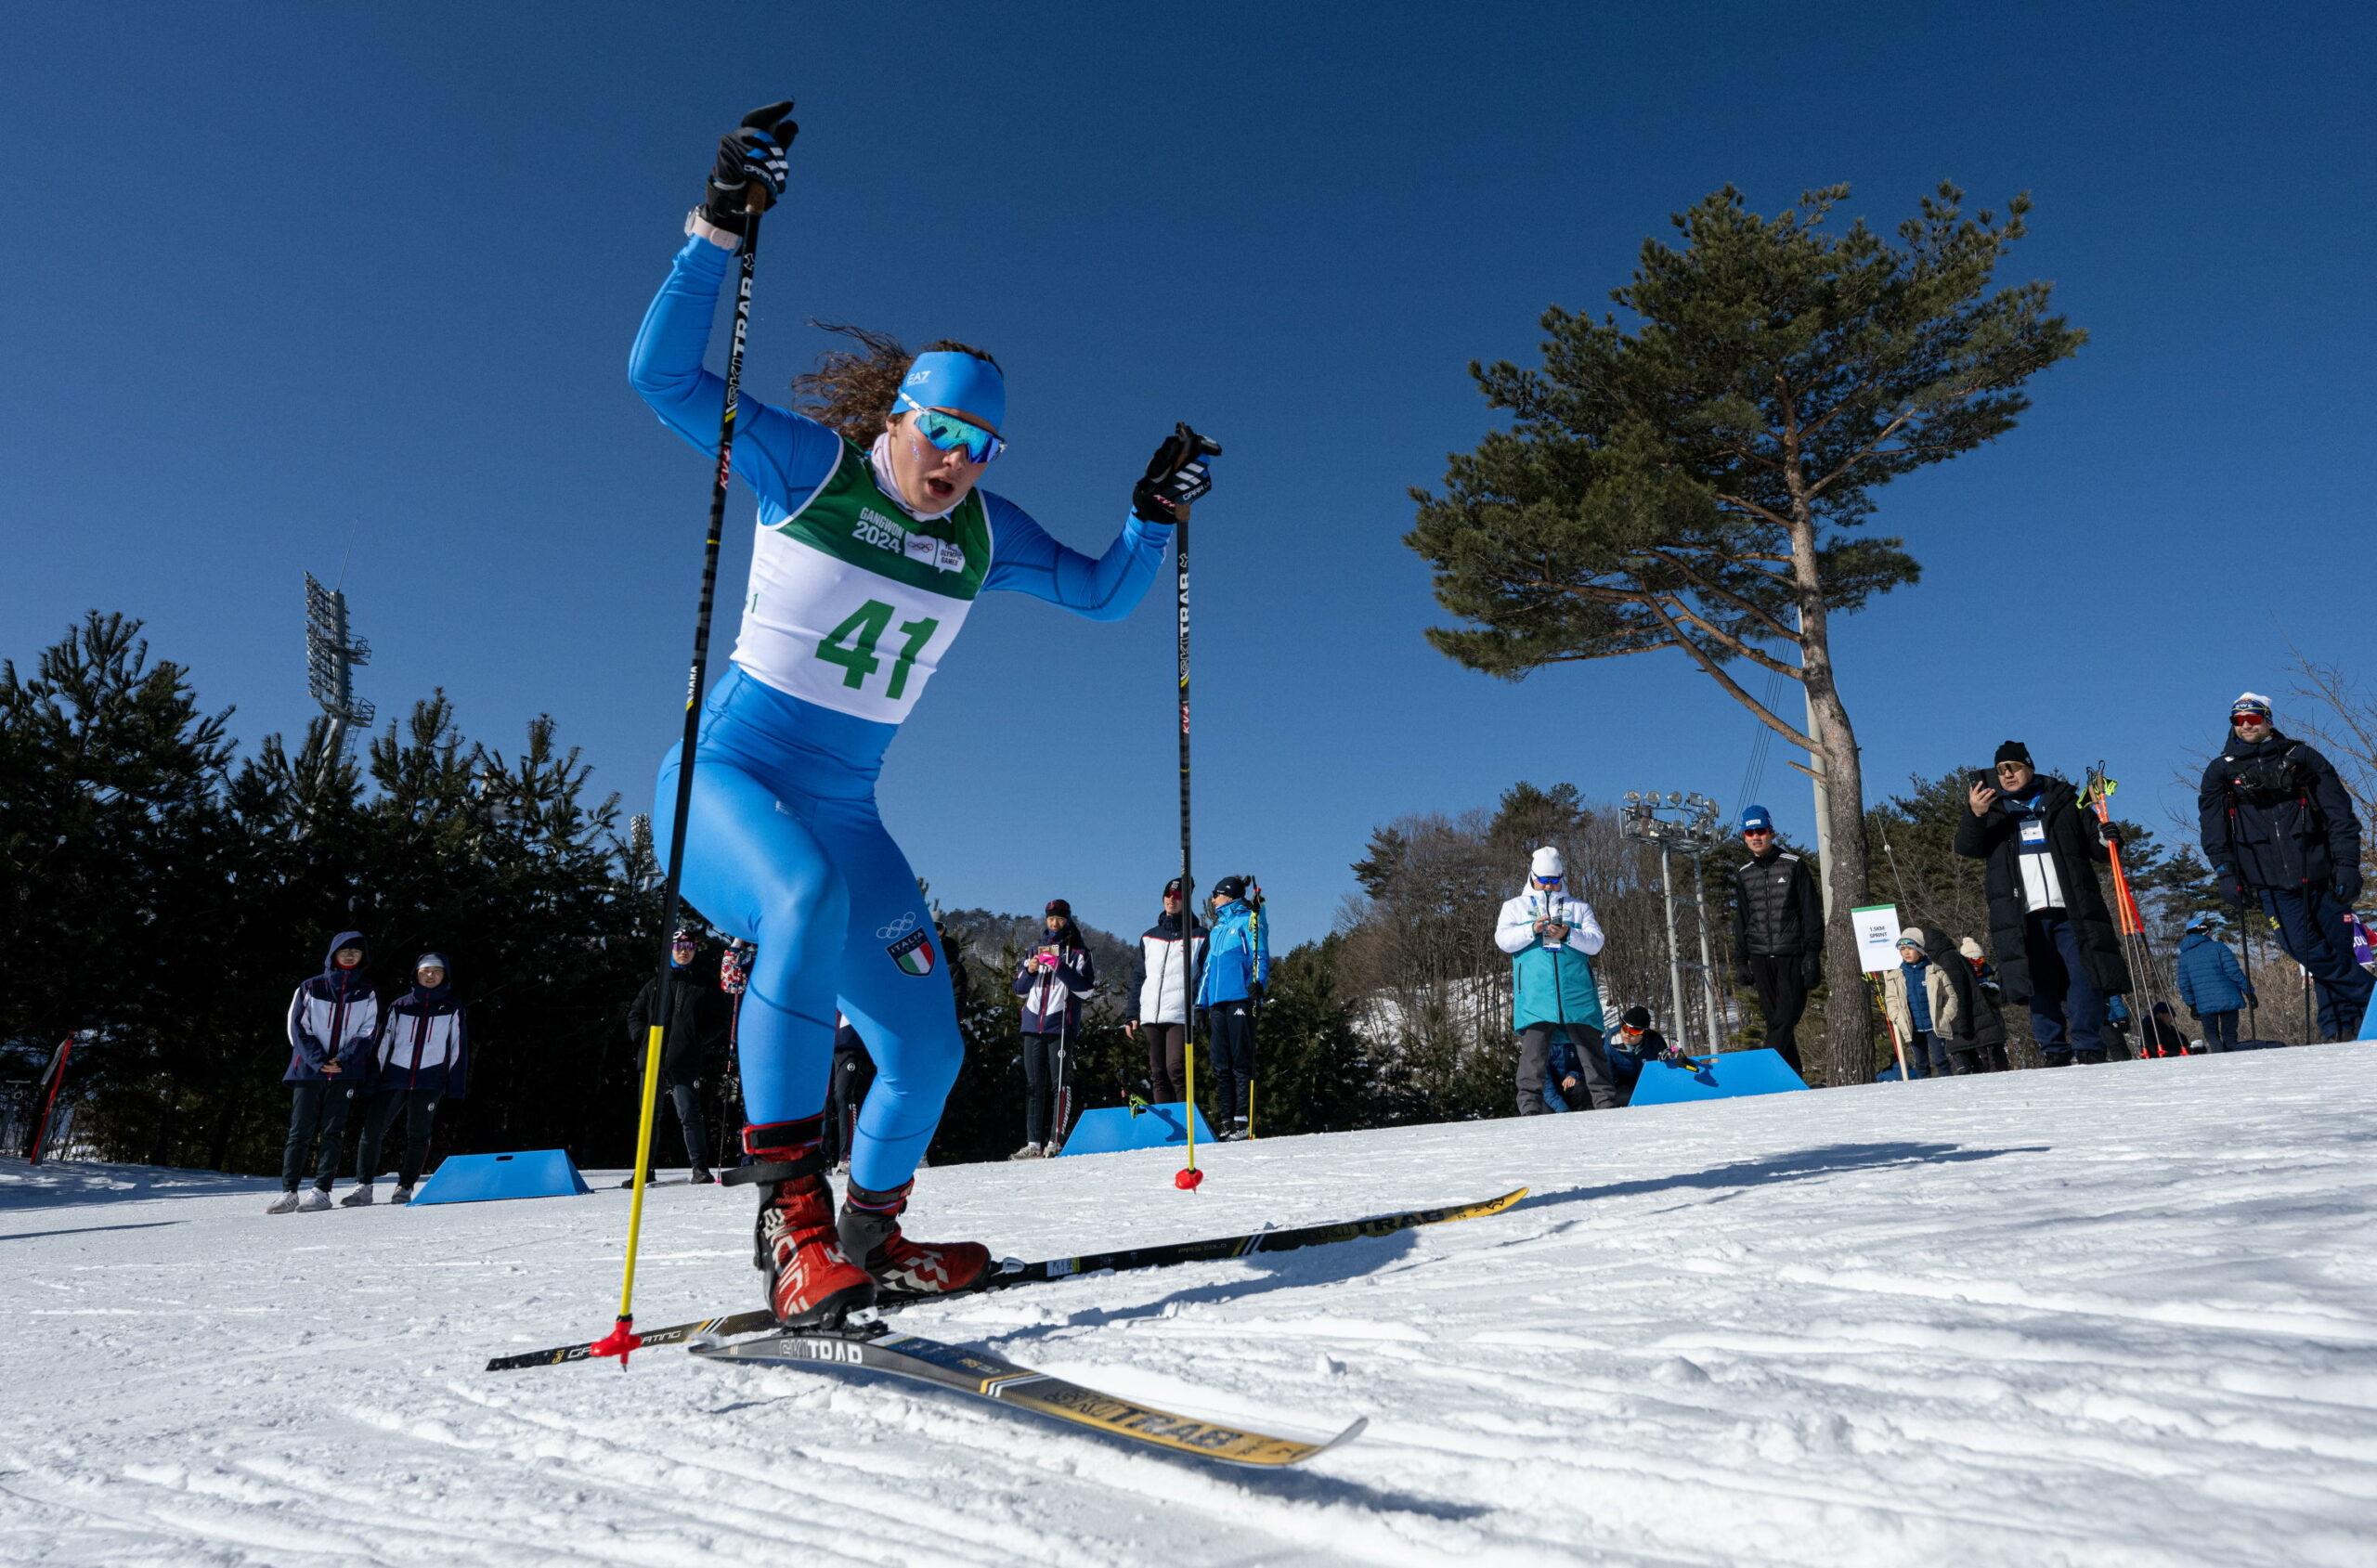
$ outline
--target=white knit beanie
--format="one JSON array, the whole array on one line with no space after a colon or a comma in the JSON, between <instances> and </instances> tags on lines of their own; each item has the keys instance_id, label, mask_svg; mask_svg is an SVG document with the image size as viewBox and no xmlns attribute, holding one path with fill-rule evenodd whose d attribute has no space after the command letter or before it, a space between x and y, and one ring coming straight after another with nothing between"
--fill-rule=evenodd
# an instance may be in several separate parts
<instances>
[{"instance_id":1,"label":"white knit beanie","mask_svg":"<svg viewBox=\"0 0 2377 1568\"><path fill-rule=\"evenodd\" d=\"M1531 861L1531 873L1537 878L1552 878L1563 876L1565 873L1563 858L1555 847L1546 846L1534 850Z\"/></svg>"}]
</instances>

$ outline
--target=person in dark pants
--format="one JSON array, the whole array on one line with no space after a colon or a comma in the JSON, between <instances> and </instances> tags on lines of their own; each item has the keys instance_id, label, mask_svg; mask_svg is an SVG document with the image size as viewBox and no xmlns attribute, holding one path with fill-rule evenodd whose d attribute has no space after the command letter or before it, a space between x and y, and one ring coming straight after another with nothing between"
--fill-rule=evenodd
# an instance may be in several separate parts
<instances>
[{"instance_id":1,"label":"person in dark pants","mask_svg":"<svg viewBox=\"0 0 2377 1568\"><path fill-rule=\"evenodd\" d=\"M2267 698L2245 692L2230 706L2230 735L2222 752L2207 765L2198 792L2202 846L2221 896L2240 907L2254 903L2276 923L2281 947L2309 974L2318 990L2319 1032L2328 1041L2358 1038L2372 991L2372 978L2356 961L2348 916L2362 888L2361 830L2353 803L2332 764L2315 749L2278 732Z\"/></svg>"},{"instance_id":2,"label":"person in dark pants","mask_svg":"<svg viewBox=\"0 0 2377 1568\"><path fill-rule=\"evenodd\" d=\"M828 1121L825 1134L825 1156L837 1171L846 1171L855 1140L857 1119L877 1074L875 1064L861 1037L846 1017L838 1012L829 1094Z\"/></svg>"},{"instance_id":3,"label":"person in dark pants","mask_svg":"<svg viewBox=\"0 0 2377 1568\"><path fill-rule=\"evenodd\" d=\"M452 993L445 957L431 952L417 959L414 987L385 1009L373 1053L372 1081L357 1156L356 1187L342 1202L343 1208L370 1205L387 1133L400 1116L407 1130L392 1202L409 1204L424 1165L438 1104L462 1095L466 1087L467 1054L466 1008Z\"/></svg>"},{"instance_id":4,"label":"person in dark pants","mask_svg":"<svg viewBox=\"0 0 2377 1568\"><path fill-rule=\"evenodd\" d=\"M2208 1052L2224 1053L2234 1048L2238 1041L2238 1013L2249 1004L2257 1004L2257 997L2248 977L2227 944L2213 936L2208 916L2199 914L2189 920L2182 937L2175 967L2179 1000L2204 1027L2204 1044Z\"/></svg>"},{"instance_id":5,"label":"person in dark pants","mask_svg":"<svg viewBox=\"0 0 2377 1568\"><path fill-rule=\"evenodd\" d=\"M2008 1071L2007 1031L2000 1005L2002 992L1994 968L1986 962L1984 952L1979 941L1968 936L1958 942L1958 955L1965 961L1971 977L1972 1034L1978 1068L1982 1071Z\"/></svg>"},{"instance_id":6,"label":"person in dark pants","mask_svg":"<svg viewBox=\"0 0 2377 1568\"><path fill-rule=\"evenodd\" d=\"M1130 991L1129 1011L1124 1025L1126 1035L1145 1038L1151 1104L1185 1102L1192 1095L1186 1080L1185 1052L1189 1018L1190 977L1201 960L1205 940L1205 927L1186 910L1180 880L1176 876L1165 883L1159 917L1140 939L1141 954Z\"/></svg>"},{"instance_id":7,"label":"person in dark pants","mask_svg":"<svg viewBox=\"0 0 2377 1568\"><path fill-rule=\"evenodd\" d=\"M1502 904L1494 940L1513 962L1513 1027L1520 1041L1515 1082L1518 1113L1523 1116L1547 1113L1544 1090L1555 1032L1573 1046L1584 1097L1593 1109L1614 1108L1619 1104L1615 1075L1606 1055L1602 1030L1604 1017L1591 961L1605 940L1590 906L1565 894L1565 864L1557 847L1544 846L1532 853L1528 888Z\"/></svg>"},{"instance_id":8,"label":"person in dark pants","mask_svg":"<svg viewBox=\"0 0 2377 1568\"><path fill-rule=\"evenodd\" d=\"M1011 989L1022 1001L1021 1036L1026 1074L1027 1142L1009 1158L1020 1160L1054 1156L1065 1137L1070 1112L1068 1050L1081 1030L1081 1002L1096 989L1095 965L1065 899L1050 900L1044 911L1044 940L1023 958Z\"/></svg>"},{"instance_id":9,"label":"person in dark pants","mask_svg":"<svg viewBox=\"0 0 2377 1568\"><path fill-rule=\"evenodd\" d=\"M2114 826L2081 808L2077 792L2066 780L2037 774L2024 745L2007 740L1994 758L1994 785L1977 776L1968 787L1968 812L1959 816L1954 838L1955 853L1985 862L1984 885L2001 986L2007 999L2029 1004L2034 1039L2048 1067L2104 1061L2107 998L2134 989L2120 940L2094 868L2110 861L2107 846L2119 843Z\"/></svg>"},{"instance_id":10,"label":"person in dark pants","mask_svg":"<svg viewBox=\"0 0 2377 1568\"><path fill-rule=\"evenodd\" d=\"M1211 900L1212 926L1195 1005L1206 1022L1217 1087L1227 1124L1216 1129L1216 1141L1233 1141L1253 1136L1257 1042L1255 1026L1268 980L1267 922L1261 914L1261 894L1243 876L1230 875L1217 880Z\"/></svg>"},{"instance_id":11,"label":"person in dark pants","mask_svg":"<svg viewBox=\"0 0 2377 1568\"><path fill-rule=\"evenodd\" d=\"M1796 1072L1804 1076L1795 1037L1810 992L1822 980L1824 924L1822 896L1812 872L1803 859L1778 847L1770 812L1762 805L1752 805L1742 813L1741 833L1751 857L1734 871L1734 945L1737 979L1756 993L1766 1026L1765 1046L1778 1052Z\"/></svg>"},{"instance_id":12,"label":"person in dark pants","mask_svg":"<svg viewBox=\"0 0 2377 1568\"><path fill-rule=\"evenodd\" d=\"M370 1043L378 1029L379 1001L371 982L360 968L367 952L361 932L344 931L331 939L321 973L299 984L293 996L287 1023L292 1056L283 1080L293 1087L282 1171L283 1194L266 1211L270 1213L328 1209L351 1102L369 1078ZM298 1190L318 1141L319 1153L313 1186L301 1201Z\"/></svg>"},{"instance_id":13,"label":"person in dark pants","mask_svg":"<svg viewBox=\"0 0 2377 1568\"><path fill-rule=\"evenodd\" d=\"M703 1066L710 1052L727 1039L729 1014L724 992L716 985L704 981L695 965L698 940L692 927L680 927L672 937L665 1019L666 1029L660 1080L679 1120L693 1184L712 1183L700 1097ZM650 1028L664 1020L658 978L645 982L627 1015L630 1038L639 1053L645 1047Z\"/></svg>"}]
</instances>

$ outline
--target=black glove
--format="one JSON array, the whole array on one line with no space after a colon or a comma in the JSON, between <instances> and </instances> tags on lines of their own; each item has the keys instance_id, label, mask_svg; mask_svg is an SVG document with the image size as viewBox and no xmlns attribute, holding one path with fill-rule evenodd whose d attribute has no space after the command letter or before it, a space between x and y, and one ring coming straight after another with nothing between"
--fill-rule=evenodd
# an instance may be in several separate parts
<instances>
[{"instance_id":1,"label":"black glove","mask_svg":"<svg viewBox=\"0 0 2377 1568\"><path fill-rule=\"evenodd\" d=\"M762 210L782 195L786 186L788 149L799 128L790 118L791 99L756 110L746 115L737 129L721 138L716 162L707 185L700 213L707 224L740 236L747 232L747 186L760 186L759 204Z\"/></svg>"},{"instance_id":2,"label":"black glove","mask_svg":"<svg viewBox=\"0 0 2377 1568\"><path fill-rule=\"evenodd\" d=\"M2219 896L2227 902L2241 907L2249 902L2249 893L2241 875L2236 869L2219 866L2215 873L2216 888Z\"/></svg>"},{"instance_id":3,"label":"black glove","mask_svg":"<svg viewBox=\"0 0 2377 1568\"><path fill-rule=\"evenodd\" d=\"M1212 481L1202 459L1221 454L1220 445L1197 434L1184 422L1178 422L1174 433L1160 445L1150 462L1145 475L1133 488L1133 512L1141 521L1170 525L1187 518L1191 504L1210 490Z\"/></svg>"},{"instance_id":4,"label":"black glove","mask_svg":"<svg viewBox=\"0 0 2377 1568\"><path fill-rule=\"evenodd\" d=\"M2363 876L2357 867L2339 869L2334 875L2334 890L2338 901L2349 909L2356 904L2363 887Z\"/></svg>"},{"instance_id":5,"label":"black glove","mask_svg":"<svg viewBox=\"0 0 2377 1568\"><path fill-rule=\"evenodd\" d=\"M1266 1002L1266 988L1259 983L1250 985L1250 1001L1257 1009Z\"/></svg>"},{"instance_id":6,"label":"black glove","mask_svg":"<svg viewBox=\"0 0 2377 1568\"><path fill-rule=\"evenodd\" d=\"M1210 1035L1210 1009L1201 1006L1195 1009L1193 1024L1196 1029L1203 1030Z\"/></svg>"},{"instance_id":7,"label":"black glove","mask_svg":"<svg viewBox=\"0 0 2377 1568\"><path fill-rule=\"evenodd\" d=\"M1737 985L1744 990L1754 990L1756 985L1756 973L1750 965L1744 964L1735 966L1734 973Z\"/></svg>"},{"instance_id":8,"label":"black glove","mask_svg":"<svg viewBox=\"0 0 2377 1568\"><path fill-rule=\"evenodd\" d=\"M1821 952L1802 955L1799 973L1803 988L1812 988L1821 983L1824 978L1824 961Z\"/></svg>"},{"instance_id":9,"label":"black glove","mask_svg":"<svg viewBox=\"0 0 2377 1568\"><path fill-rule=\"evenodd\" d=\"M2117 849L2121 841L2121 833L2117 824L2110 821L2099 823L2098 831L2100 841L2108 847Z\"/></svg>"}]
</instances>

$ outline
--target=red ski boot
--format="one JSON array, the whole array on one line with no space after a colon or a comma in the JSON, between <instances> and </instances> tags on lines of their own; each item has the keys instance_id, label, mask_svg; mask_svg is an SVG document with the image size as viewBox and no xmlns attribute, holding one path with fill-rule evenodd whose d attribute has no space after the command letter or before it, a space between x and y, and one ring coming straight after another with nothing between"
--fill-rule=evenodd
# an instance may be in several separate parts
<instances>
[{"instance_id":1,"label":"red ski boot","mask_svg":"<svg viewBox=\"0 0 2377 1568\"><path fill-rule=\"evenodd\" d=\"M769 1307L778 1320L787 1328L838 1327L849 1315L872 1305L877 1289L866 1272L851 1263L837 1238L832 1192L825 1177L821 1117L745 1128L744 1143L756 1162L727 1173L722 1181L732 1185L760 1184L763 1189L755 1229L755 1263L767 1276Z\"/></svg>"},{"instance_id":2,"label":"red ski boot","mask_svg":"<svg viewBox=\"0 0 2377 1568\"><path fill-rule=\"evenodd\" d=\"M991 1264L988 1250L979 1242L919 1243L904 1238L898 1221L914 1184L913 1180L887 1193L849 1186L838 1227L843 1254L860 1264L881 1290L901 1295L954 1294L971 1289L982 1279Z\"/></svg>"}]
</instances>

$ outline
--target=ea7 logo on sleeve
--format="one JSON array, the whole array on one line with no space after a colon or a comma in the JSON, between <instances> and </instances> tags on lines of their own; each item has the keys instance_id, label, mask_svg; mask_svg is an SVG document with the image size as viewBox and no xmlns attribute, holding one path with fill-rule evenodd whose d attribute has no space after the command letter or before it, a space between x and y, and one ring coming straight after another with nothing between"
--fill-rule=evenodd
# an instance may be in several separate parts
<instances>
[{"instance_id":1,"label":"ea7 logo on sleeve","mask_svg":"<svg viewBox=\"0 0 2377 1568\"><path fill-rule=\"evenodd\" d=\"M900 969L909 975L920 977L930 974L938 962L927 928L918 928L889 945L886 951Z\"/></svg>"}]
</instances>

